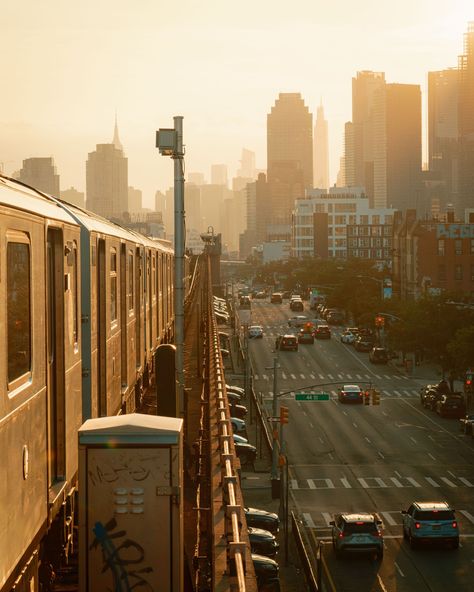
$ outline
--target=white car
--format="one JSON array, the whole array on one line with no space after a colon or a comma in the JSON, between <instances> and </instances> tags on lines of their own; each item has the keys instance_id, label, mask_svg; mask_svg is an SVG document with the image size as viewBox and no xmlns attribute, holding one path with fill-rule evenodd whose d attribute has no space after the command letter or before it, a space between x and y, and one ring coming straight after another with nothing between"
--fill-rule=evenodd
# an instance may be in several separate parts
<instances>
[{"instance_id":1,"label":"white car","mask_svg":"<svg viewBox=\"0 0 474 592\"><path fill-rule=\"evenodd\" d=\"M298 316L291 317L288 321L288 326L291 327L302 327L307 323L309 319L306 316L302 315L296 315Z\"/></svg>"},{"instance_id":2,"label":"white car","mask_svg":"<svg viewBox=\"0 0 474 592\"><path fill-rule=\"evenodd\" d=\"M248 337L251 338L263 338L263 327L260 325L254 325L249 327L248 332Z\"/></svg>"},{"instance_id":3,"label":"white car","mask_svg":"<svg viewBox=\"0 0 474 592\"><path fill-rule=\"evenodd\" d=\"M231 421L232 429L234 433L245 432L246 430L246 424L244 420L239 418L233 417L231 417L230 420Z\"/></svg>"},{"instance_id":4,"label":"white car","mask_svg":"<svg viewBox=\"0 0 474 592\"><path fill-rule=\"evenodd\" d=\"M347 344L352 344L356 341L357 335L349 330L345 330L341 335L340 338L341 342Z\"/></svg>"}]
</instances>

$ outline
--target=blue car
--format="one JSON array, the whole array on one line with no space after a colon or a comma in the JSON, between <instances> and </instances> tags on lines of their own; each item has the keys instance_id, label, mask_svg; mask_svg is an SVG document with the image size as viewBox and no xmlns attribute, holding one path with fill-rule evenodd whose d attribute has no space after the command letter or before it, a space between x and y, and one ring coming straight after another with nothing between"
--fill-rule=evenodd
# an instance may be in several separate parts
<instances>
[{"instance_id":1,"label":"blue car","mask_svg":"<svg viewBox=\"0 0 474 592\"><path fill-rule=\"evenodd\" d=\"M440 541L450 542L456 550L459 545L459 529L454 510L450 507L448 503L444 502L413 502L406 511L402 511L403 527L403 537L408 540L412 548L416 547L420 542Z\"/></svg>"}]
</instances>

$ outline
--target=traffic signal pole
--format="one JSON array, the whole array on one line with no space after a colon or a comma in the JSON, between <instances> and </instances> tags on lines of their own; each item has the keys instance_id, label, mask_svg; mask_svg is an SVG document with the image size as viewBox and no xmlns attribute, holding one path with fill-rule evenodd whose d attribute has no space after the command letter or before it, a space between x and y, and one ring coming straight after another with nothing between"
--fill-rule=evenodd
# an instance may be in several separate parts
<instances>
[{"instance_id":1,"label":"traffic signal pole","mask_svg":"<svg viewBox=\"0 0 474 592\"><path fill-rule=\"evenodd\" d=\"M271 479L274 480L278 479L278 461L277 438L277 420L278 406L277 389L278 379L277 375L278 363L278 358L274 356L273 363L273 387L272 410L272 460Z\"/></svg>"}]
</instances>

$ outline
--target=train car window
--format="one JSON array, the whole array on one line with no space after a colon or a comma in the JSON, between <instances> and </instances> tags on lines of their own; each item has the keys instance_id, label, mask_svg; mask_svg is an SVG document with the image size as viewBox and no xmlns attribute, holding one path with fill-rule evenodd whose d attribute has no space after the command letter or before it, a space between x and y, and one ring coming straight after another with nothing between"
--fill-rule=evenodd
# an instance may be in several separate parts
<instances>
[{"instance_id":1,"label":"train car window","mask_svg":"<svg viewBox=\"0 0 474 592\"><path fill-rule=\"evenodd\" d=\"M156 297L156 256L154 253L152 256L152 271L153 269L152 276L152 284L153 296Z\"/></svg>"},{"instance_id":2,"label":"train car window","mask_svg":"<svg viewBox=\"0 0 474 592\"><path fill-rule=\"evenodd\" d=\"M117 303L117 253L115 248L112 248L110 252L110 307L111 323L115 322L117 319L117 310L118 312Z\"/></svg>"},{"instance_id":3,"label":"train car window","mask_svg":"<svg viewBox=\"0 0 474 592\"><path fill-rule=\"evenodd\" d=\"M7 337L8 359L8 380L10 383L31 370L31 314L30 247L25 236L25 242L8 242L7 247Z\"/></svg>"},{"instance_id":4,"label":"train car window","mask_svg":"<svg viewBox=\"0 0 474 592\"><path fill-rule=\"evenodd\" d=\"M134 310L134 279L135 275L134 268L134 261L133 252L134 251L130 250L128 256L128 307L130 312Z\"/></svg>"}]
</instances>

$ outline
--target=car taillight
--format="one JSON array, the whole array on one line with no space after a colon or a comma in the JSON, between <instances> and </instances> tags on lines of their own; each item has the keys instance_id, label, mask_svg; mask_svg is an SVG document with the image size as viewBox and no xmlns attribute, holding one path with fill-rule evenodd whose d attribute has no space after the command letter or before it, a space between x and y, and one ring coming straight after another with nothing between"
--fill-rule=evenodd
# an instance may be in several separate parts
<instances>
[{"instance_id":1,"label":"car taillight","mask_svg":"<svg viewBox=\"0 0 474 592\"><path fill-rule=\"evenodd\" d=\"M415 523L415 528L418 529L421 527L421 524L418 522Z\"/></svg>"},{"instance_id":2,"label":"car taillight","mask_svg":"<svg viewBox=\"0 0 474 592\"><path fill-rule=\"evenodd\" d=\"M452 527L455 529L459 528L458 527L457 522L455 521L452 522Z\"/></svg>"},{"instance_id":3,"label":"car taillight","mask_svg":"<svg viewBox=\"0 0 474 592\"><path fill-rule=\"evenodd\" d=\"M338 536L340 539L344 538L344 533L342 532L340 532Z\"/></svg>"}]
</instances>

